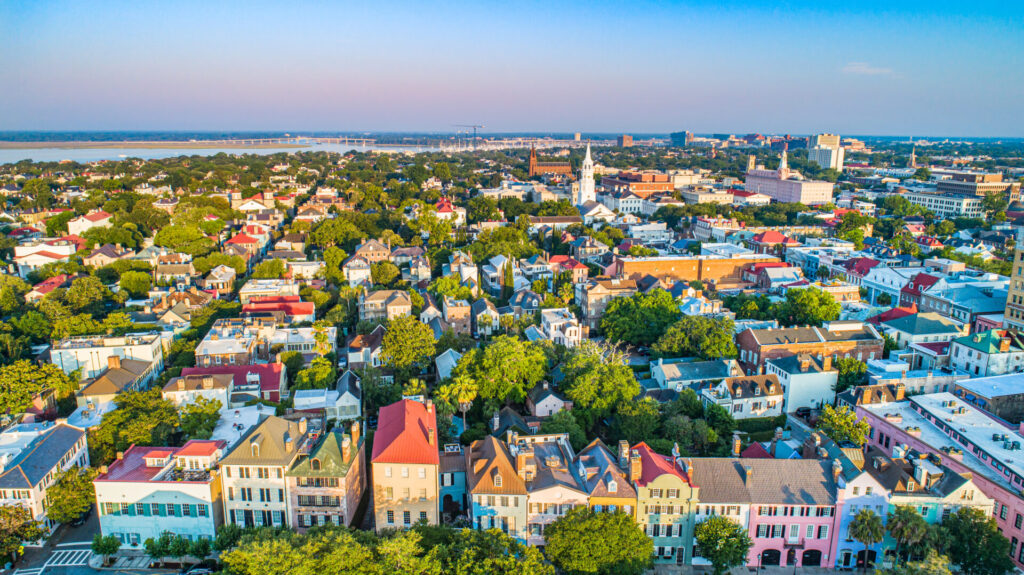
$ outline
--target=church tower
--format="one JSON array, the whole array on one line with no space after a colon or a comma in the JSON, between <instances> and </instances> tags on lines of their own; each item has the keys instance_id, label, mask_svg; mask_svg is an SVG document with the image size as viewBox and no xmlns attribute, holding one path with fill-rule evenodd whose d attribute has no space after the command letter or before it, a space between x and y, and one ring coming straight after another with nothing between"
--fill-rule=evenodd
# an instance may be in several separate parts
<instances>
[{"instance_id":1,"label":"church tower","mask_svg":"<svg viewBox=\"0 0 1024 575\"><path fill-rule=\"evenodd\" d=\"M531 145L529 157L528 176L531 177L537 175L537 159L535 147Z\"/></svg>"},{"instance_id":2,"label":"church tower","mask_svg":"<svg viewBox=\"0 0 1024 575\"><path fill-rule=\"evenodd\" d=\"M586 149L586 154L581 167L580 176L577 195L575 204L579 206L591 201L596 201L595 183L594 176L594 165L591 156L591 151L589 142Z\"/></svg>"}]
</instances>

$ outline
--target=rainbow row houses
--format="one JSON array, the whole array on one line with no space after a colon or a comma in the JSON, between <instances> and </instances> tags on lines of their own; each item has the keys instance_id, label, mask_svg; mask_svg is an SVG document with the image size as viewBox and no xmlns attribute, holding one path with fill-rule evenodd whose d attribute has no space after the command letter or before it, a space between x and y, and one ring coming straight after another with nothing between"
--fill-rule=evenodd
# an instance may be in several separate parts
<instances>
[{"instance_id":1,"label":"rainbow row houses","mask_svg":"<svg viewBox=\"0 0 1024 575\"><path fill-rule=\"evenodd\" d=\"M607 446L598 438L576 453L565 434L532 434L520 430L513 419L498 413L490 435L467 446L437 445L437 413L432 403L406 399L382 408L372 452L367 461L360 424L325 432L321 419L265 415L231 445L223 440L191 441L181 448L131 447L95 479L102 532L118 536L126 546L135 546L166 531L190 538L212 538L220 524L288 526L300 530L327 523L348 525L366 489L372 499L376 529L407 528L419 522L434 524L465 515L475 529L496 528L529 545L543 545L546 527L576 506L629 514L653 540L658 563L705 564L695 552L694 525L713 515L725 516L747 529L754 543L748 558L749 565L824 566L850 567L881 555L893 543L887 540L867 550L850 540L846 530L855 513L866 506L882 516L897 505L913 505L932 523L963 506L978 507L1012 524L1022 511L1016 492L999 495L994 481L973 467L963 453L934 444L939 433L900 436L900 418L924 428L929 410L965 409L962 419L986 417L948 394L915 397L901 403L860 406L863 416L877 419L873 436L866 448L842 447L814 432L794 449L778 435L768 444L755 443L742 452L736 436L731 457L694 458L656 452L644 443ZM980 420L969 427L983 430Z\"/></svg>"}]
</instances>

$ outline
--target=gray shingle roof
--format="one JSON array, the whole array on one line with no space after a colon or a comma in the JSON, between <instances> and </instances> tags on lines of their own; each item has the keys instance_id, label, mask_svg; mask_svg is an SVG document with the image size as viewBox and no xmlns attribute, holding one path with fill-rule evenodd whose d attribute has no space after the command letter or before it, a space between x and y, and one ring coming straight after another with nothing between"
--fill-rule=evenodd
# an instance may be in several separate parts
<instances>
[{"instance_id":1,"label":"gray shingle roof","mask_svg":"<svg viewBox=\"0 0 1024 575\"><path fill-rule=\"evenodd\" d=\"M699 488L699 500L703 503L739 503L801 505L834 505L836 501L836 485L832 475L832 462L827 460L736 458L694 458L689 460L691 483ZM749 467L751 471L749 486L745 480L745 470Z\"/></svg>"},{"instance_id":2,"label":"gray shingle roof","mask_svg":"<svg viewBox=\"0 0 1024 575\"><path fill-rule=\"evenodd\" d=\"M31 441L4 470L0 475L0 489L28 489L37 485L58 463L63 456L73 449L74 445L85 435L84 430L65 424L58 424L44 434Z\"/></svg>"}]
</instances>

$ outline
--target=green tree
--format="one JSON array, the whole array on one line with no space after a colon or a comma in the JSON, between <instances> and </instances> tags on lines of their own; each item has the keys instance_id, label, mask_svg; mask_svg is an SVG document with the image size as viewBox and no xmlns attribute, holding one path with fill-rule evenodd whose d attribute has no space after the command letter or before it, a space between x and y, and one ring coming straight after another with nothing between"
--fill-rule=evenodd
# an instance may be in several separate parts
<instances>
[{"instance_id":1,"label":"green tree","mask_svg":"<svg viewBox=\"0 0 1024 575\"><path fill-rule=\"evenodd\" d=\"M469 529L460 529L448 538L450 542L439 544L433 547L426 556L426 568L424 572L433 575L555 575L555 568L546 562L542 553L536 548L527 546L496 529L484 531ZM384 573L412 573L406 569L395 571L384 571Z\"/></svg>"},{"instance_id":2,"label":"green tree","mask_svg":"<svg viewBox=\"0 0 1024 575\"><path fill-rule=\"evenodd\" d=\"M660 423L660 414L657 402L651 398L645 398L638 401L625 401L619 405L616 415L616 423L620 434L632 444L653 439Z\"/></svg>"},{"instance_id":3,"label":"green tree","mask_svg":"<svg viewBox=\"0 0 1024 575\"><path fill-rule=\"evenodd\" d=\"M780 323L787 326L798 325L811 325L820 326L823 322L838 319L841 307L831 294L820 289L809 288L805 289L788 289L786 295L786 300L776 306L775 315Z\"/></svg>"},{"instance_id":4,"label":"green tree","mask_svg":"<svg viewBox=\"0 0 1024 575\"><path fill-rule=\"evenodd\" d=\"M1009 540L1001 533L995 519L974 507L961 507L944 519L942 525L947 541L954 542L948 546L949 559L960 568L960 572L966 575L1003 575L1014 570L1014 564L1010 556L1011 548Z\"/></svg>"},{"instance_id":5,"label":"green tree","mask_svg":"<svg viewBox=\"0 0 1024 575\"><path fill-rule=\"evenodd\" d=\"M602 331L611 342L622 342L639 346L648 346L661 338L671 324L676 322L681 314L676 303L670 294L664 290L658 289L646 294L636 294L628 298L616 298L609 303L600 324Z\"/></svg>"},{"instance_id":6,"label":"green tree","mask_svg":"<svg viewBox=\"0 0 1024 575\"><path fill-rule=\"evenodd\" d=\"M850 523L848 528L850 537L864 546L865 564L864 566L865 570L870 567L867 561L868 552L871 546L877 544L883 540L885 533L885 527L880 516L870 509L864 507L859 510Z\"/></svg>"},{"instance_id":7,"label":"green tree","mask_svg":"<svg viewBox=\"0 0 1024 575\"><path fill-rule=\"evenodd\" d=\"M47 219L45 223L46 227L46 232L49 237L59 237L68 234L68 222L79 215L74 211L70 210L58 214Z\"/></svg>"},{"instance_id":8,"label":"green tree","mask_svg":"<svg viewBox=\"0 0 1024 575\"><path fill-rule=\"evenodd\" d=\"M456 375L449 384L442 385L438 390L438 395L450 404L457 408L461 413L463 421L463 430L468 429L466 425L466 413L471 407L478 394L478 388L475 382L469 377L465 375Z\"/></svg>"},{"instance_id":9,"label":"green tree","mask_svg":"<svg viewBox=\"0 0 1024 575\"><path fill-rule=\"evenodd\" d=\"M836 393L841 393L852 387L863 385L867 383L867 366L865 362L852 357L847 358L843 357L836 360L834 366L838 372L837 382L835 388Z\"/></svg>"},{"instance_id":10,"label":"green tree","mask_svg":"<svg viewBox=\"0 0 1024 575\"><path fill-rule=\"evenodd\" d=\"M90 430L89 444L91 461L98 465L106 464L114 459L117 452L124 451L131 445L154 446L168 445L172 436L180 424L179 414L173 403L163 398L160 387L141 392L131 391L120 393L114 401L118 408L105 415L100 425Z\"/></svg>"},{"instance_id":11,"label":"green tree","mask_svg":"<svg viewBox=\"0 0 1024 575\"><path fill-rule=\"evenodd\" d=\"M187 439L210 439L220 419L220 411L223 406L219 399L209 399L203 396L197 396L194 401L184 405L179 409L180 427Z\"/></svg>"},{"instance_id":12,"label":"green tree","mask_svg":"<svg viewBox=\"0 0 1024 575\"><path fill-rule=\"evenodd\" d=\"M653 542L643 531L632 517L624 513L598 512L586 507L577 507L560 517L545 530L545 554L562 571L571 575L640 575L650 567L653 553Z\"/></svg>"},{"instance_id":13,"label":"green tree","mask_svg":"<svg viewBox=\"0 0 1024 575\"><path fill-rule=\"evenodd\" d=\"M252 277L258 279L278 279L283 277L287 270L284 262L279 259L270 259L260 263L253 269Z\"/></svg>"},{"instance_id":14,"label":"green tree","mask_svg":"<svg viewBox=\"0 0 1024 575\"><path fill-rule=\"evenodd\" d=\"M886 523L888 532L896 542L895 552L897 564L900 559L905 559L910 547L917 544L927 535L928 525L920 514L912 507L905 505L899 505L892 511L888 513Z\"/></svg>"},{"instance_id":15,"label":"green tree","mask_svg":"<svg viewBox=\"0 0 1024 575\"><path fill-rule=\"evenodd\" d=\"M866 420L859 420L854 412L846 405L840 406L838 409L826 404L817 421L816 428L824 433L834 441L838 443L849 441L860 447L864 444L870 431L870 426Z\"/></svg>"},{"instance_id":16,"label":"green tree","mask_svg":"<svg viewBox=\"0 0 1024 575\"><path fill-rule=\"evenodd\" d=\"M736 357L737 351L734 340L735 326L730 318L717 318L702 316L683 316L666 331L651 348L654 354L661 357L698 357L702 359L719 359Z\"/></svg>"},{"instance_id":17,"label":"green tree","mask_svg":"<svg viewBox=\"0 0 1024 575\"><path fill-rule=\"evenodd\" d=\"M9 504L0 506L0 556L7 557L13 562L16 558L24 553L23 542L39 540L46 534L42 524L34 520L27 507L15 504Z\"/></svg>"},{"instance_id":18,"label":"green tree","mask_svg":"<svg viewBox=\"0 0 1024 575\"><path fill-rule=\"evenodd\" d=\"M402 316L391 321L381 343L381 361L387 366L395 370L400 381L404 381L426 366L433 359L435 352L435 342L432 330L425 324L410 316Z\"/></svg>"},{"instance_id":19,"label":"green tree","mask_svg":"<svg viewBox=\"0 0 1024 575\"><path fill-rule=\"evenodd\" d=\"M98 278L91 276L84 276L74 280L68 290L64 293L63 300L74 312L97 314L102 312L104 302L113 298L113 294Z\"/></svg>"},{"instance_id":20,"label":"green tree","mask_svg":"<svg viewBox=\"0 0 1024 575\"><path fill-rule=\"evenodd\" d=\"M450 182L452 178L450 167L446 162L439 162L434 165L432 170L433 176L444 182Z\"/></svg>"},{"instance_id":21,"label":"green tree","mask_svg":"<svg viewBox=\"0 0 1024 575\"><path fill-rule=\"evenodd\" d=\"M640 386L633 371L627 366L625 356L620 350L585 339L578 345L570 350L561 369L565 377L561 387L566 396L574 402L574 407L581 412L577 417L588 429L598 420L610 414L613 408L633 399L640 393Z\"/></svg>"},{"instance_id":22,"label":"green tree","mask_svg":"<svg viewBox=\"0 0 1024 575\"><path fill-rule=\"evenodd\" d=\"M301 390L308 389L324 389L333 387L336 382L336 370L333 362L326 358L322 357L316 357L312 361L309 367L301 370L296 374L295 381L295 389Z\"/></svg>"},{"instance_id":23,"label":"green tree","mask_svg":"<svg viewBox=\"0 0 1024 575\"><path fill-rule=\"evenodd\" d=\"M169 248L175 251L186 253L194 257L205 256L214 250L216 245L214 240L207 236L198 225L188 224L184 225L173 225L164 227L158 231L154 238L155 245Z\"/></svg>"},{"instance_id":24,"label":"green tree","mask_svg":"<svg viewBox=\"0 0 1024 575\"><path fill-rule=\"evenodd\" d=\"M929 549L923 561L913 562L909 562L903 565L887 569L880 569L875 571L876 575L952 575L950 568L950 560L947 556L941 555L933 549Z\"/></svg>"},{"instance_id":25,"label":"green tree","mask_svg":"<svg viewBox=\"0 0 1024 575\"><path fill-rule=\"evenodd\" d=\"M131 295L139 297L147 295L151 287L152 283L150 274L136 271L128 271L121 275L119 282L120 287L130 293Z\"/></svg>"},{"instance_id":26,"label":"green tree","mask_svg":"<svg viewBox=\"0 0 1024 575\"><path fill-rule=\"evenodd\" d=\"M476 382L479 390L479 397L487 401L486 409L491 412L508 402L524 402L527 392L545 376L547 369L547 358L542 348L537 345L521 340L513 336L502 335L496 337L485 348L468 350L460 360L453 375L468 375Z\"/></svg>"},{"instance_id":27,"label":"green tree","mask_svg":"<svg viewBox=\"0 0 1024 575\"><path fill-rule=\"evenodd\" d=\"M92 541L91 550L93 553L102 557L102 564L105 566L109 564L110 556L116 554L120 549L121 545L121 541L119 537L115 535L104 536L100 533L96 533Z\"/></svg>"},{"instance_id":28,"label":"green tree","mask_svg":"<svg viewBox=\"0 0 1024 575\"><path fill-rule=\"evenodd\" d=\"M67 523L81 516L94 504L95 494L92 481L96 475L95 469L72 467L60 474L54 484L47 491L46 495L48 502L47 517L57 523Z\"/></svg>"},{"instance_id":29,"label":"green tree","mask_svg":"<svg viewBox=\"0 0 1024 575\"><path fill-rule=\"evenodd\" d=\"M0 413L9 413L14 414L22 412L32 405L33 398L47 390L53 390L59 400L68 397L78 388L77 384L58 367L50 363L37 364L27 360L20 360L0 368Z\"/></svg>"},{"instance_id":30,"label":"green tree","mask_svg":"<svg viewBox=\"0 0 1024 575\"><path fill-rule=\"evenodd\" d=\"M746 531L742 527L724 516L712 516L696 525L694 531L698 554L712 563L715 575L722 575L732 568L745 564L749 550L753 543Z\"/></svg>"},{"instance_id":31,"label":"green tree","mask_svg":"<svg viewBox=\"0 0 1024 575\"><path fill-rule=\"evenodd\" d=\"M397 266L389 261L383 261L372 264L371 269L371 277L373 284L382 286L391 287L397 281L401 279L401 273Z\"/></svg>"},{"instance_id":32,"label":"green tree","mask_svg":"<svg viewBox=\"0 0 1024 575\"><path fill-rule=\"evenodd\" d=\"M583 428L576 419L571 410L567 410L563 409L550 416L542 421L540 427L540 433L545 434L568 434L570 443L574 450L578 451L584 448L587 443L587 436Z\"/></svg>"}]
</instances>

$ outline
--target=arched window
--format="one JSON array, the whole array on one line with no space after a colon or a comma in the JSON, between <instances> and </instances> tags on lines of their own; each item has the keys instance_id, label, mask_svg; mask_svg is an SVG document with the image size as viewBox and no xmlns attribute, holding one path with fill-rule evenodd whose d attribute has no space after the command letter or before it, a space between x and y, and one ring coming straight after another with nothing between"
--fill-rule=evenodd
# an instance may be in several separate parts
<instances>
[{"instance_id":1,"label":"arched window","mask_svg":"<svg viewBox=\"0 0 1024 575\"><path fill-rule=\"evenodd\" d=\"M500 474L496 474L494 479L494 483L495 487L502 487L502 478Z\"/></svg>"},{"instance_id":2,"label":"arched window","mask_svg":"<svg viewBox=\"0 0 1024 575\"><path fill-rule=\"evenodd\" d=\"M259 457L259 444L255 442L251 444L251 453L252 457L256 458Z\"/></svg>"},{"instance_id":3,"label":"arched window","mask_svg":"<svg viewBox=\"0 0 1024 575\"><path fill-rule=\"evenodd\" d=\"M320 471L321 469L321 463L319 459L315 458L311 460L310 465L312 470L315 471Z\"/></svg>"}]
</instances>

